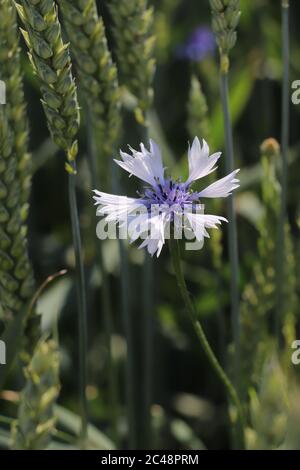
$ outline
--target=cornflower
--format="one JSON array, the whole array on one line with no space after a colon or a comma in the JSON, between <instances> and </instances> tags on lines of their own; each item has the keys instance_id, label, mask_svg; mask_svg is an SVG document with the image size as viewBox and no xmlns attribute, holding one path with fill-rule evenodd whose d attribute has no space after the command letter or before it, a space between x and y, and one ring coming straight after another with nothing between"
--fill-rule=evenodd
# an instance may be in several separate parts
<instances>
[{"instance_id":1,"label":"cornflower","mask_svg":"<svg viewBox=\"0 0 300 470\"><path fill-rule=\"evenodd\" d=\"M196 137L188 151L189 175L186 181L176 180L170 177L166 177L159 146L151 139L149 151L142 142L139 151L130 148L131 154L120 151L121 160L114 160L119 166L132 175L134 175L146 183L138 198L114 195L94 190L95 203L98 207L97 215L104 216L105 228L108 223L126 230L131 243L142 238L142 243L138 248L146 248L151 256L155 254L159 256L166 240L172 236L176 238L181 238L182 230L189 234L188 239L192 235L198 242L203 243L205 237L209 237L208 229L217 228L222 221L228 222L223 216L203 214L203 205L199 203L203 198L228 197L239 185L236 176L239 170L234 171L200 191L194 190L193 186L196 181L205 177L217 169L216 165L221 155L221 151L209 156L209 147L204 139L201 146L200 140Z\"/></svg>"}]
</instances>

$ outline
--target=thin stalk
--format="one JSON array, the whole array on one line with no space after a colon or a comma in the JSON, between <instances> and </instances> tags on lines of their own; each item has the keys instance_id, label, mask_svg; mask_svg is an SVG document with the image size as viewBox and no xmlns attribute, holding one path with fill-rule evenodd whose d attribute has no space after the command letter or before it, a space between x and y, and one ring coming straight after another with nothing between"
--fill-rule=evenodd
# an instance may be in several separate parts
<instances>
[{"instance_id":1,"label":"thin stalk","mask_svg":"<svg viewBox=\"0 0 300 470\"><path fill-rule=\"evenodd\" d=\"M285 272L285 226L286 216L287 194L288 164L289 129L289 59L290 55L289 36L289 0L282 0L282 43L283 65L282 112L281 147L282 160L280 213L279 219L277 243L276 289L277 295L275 325L277 338L280 338L280 330L281 318L284 308L284 298L283 288Z\"/></svg>"},{"instance_id":2,"label":"thin stalk","mask_svg":"<svg viewBox=\"0 0 300 470\"><path fill-rule=\"evenodd\" d=\"M207 339L204 331L197 317L197 313L187 288L184 276L182 271L181 264L180 250L178 240L172 239L169 242L169 246L174 269L178 284L184 304L198 339L206 355L219 378L225 387L230 398L236 407L239 421L239 432L236 434L239 439L239 445L243 450L245 447L244 437L245 428L243 410L237 393L233 385L218 361Z\"/></svg>"},{"instance_id":3,"label":"thin stalk","mask_svg":"<svg viewBox=\"0 0 300 470\"><path fill-rule=\"evenodd\" d=\"M68 178L69 200L72 228L76 267L76 284L78 308L79 352L79 382L80 404L81 428L80 435L83 445L87 437L87 427L88 423L87 412L87 400L86 396L87 376L87 368L86 364L87 350L87 312L86 299L85 280L80 229L76 193L76 174L69 173Z\"/></svg>"},{"instance_id":4,"label":"thin stalk","mask_svg":"<svg viewBox=\"0 0 300 470\"><path fill-rule=\"evenodd\" d=\"M239 372L240 342L240 326L239 303L239 265L238 252L237 231L236 220L233 196L229 196L227 199L229 226L229 254L231 270L230 284L231 302L231 320L233 332L234 344L234 365L235 383L238 383ZM221 97L224 117L225 131L225 144L226 156L225 160L226 172L230 174L234 169L233 135L229 107L228 74L226 71L221 71Z\"/></svg>"},{"instance_id":5,"label":"thin stalk","mask_svg":"<svg viewBox=\"0 0 300 470\"><path fill-rule=\"evenodd\" d=\"M118 448L118 412L119 408L118 385L117 370L113 358L111 341L113 333L113 324L112 311L110 299L110 292L109 281L104 262L103 255L103 244L97 240L96 243L96 255L102 278L101 293L101 301L102 313L104 317L106 346L108 354L107 368L108 372L109 392L112 425L113 439ZM92 119L90 109L87 109L87 122L88 144L88 158L93 189L97 189L99 185L98 176L97 159L93 131Z\"/></svg>"},{"instance_id":6,"label":"thin stalk","mask_svg":"<svg viewBox=\"0 0 300 470\"><path fill-rule=\"evenodd\" d=\"M219 352L220 362L223 367L225 366L227 357L226 338L226 328L225 319L222 302L221 294L223 291L223 284L221 276L217 272L216 277L216 284L218 292L217 296L218 300L217 314L217 318L219 334Z\"/></svg>"}]
</instances>

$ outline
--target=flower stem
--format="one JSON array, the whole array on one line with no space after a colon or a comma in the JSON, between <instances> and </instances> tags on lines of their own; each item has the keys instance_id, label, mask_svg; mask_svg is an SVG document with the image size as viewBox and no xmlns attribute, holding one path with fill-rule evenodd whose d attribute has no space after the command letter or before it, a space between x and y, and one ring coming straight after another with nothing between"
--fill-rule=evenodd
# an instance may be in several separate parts
<instances>
[{"instance_id":1,"label":"flower stem","mask_svg":"<svg viewBox=\"0 0 300 470\"><path fill-rule=\"evenodd\" d=\"M112 311L110 299L110 290L109 281L103 258L103 242L96 240L96 256L102 278L101 291L101 306L104 319L106 347L108 356L107 364L109 397L111 422L112 426L112 436L117 448L119 443L118 434L119 399L118 392L118 380L116 368L113 358L111 341L113 332L113 324ZM98 177L97 159L96 150L93 132L93 123L90 109L87 106L87 127L88 149L88 157L93 189L97 188L99 184Z\"/></svg>"},{"instance_id":2,"label":"flower stem","mask_svg":"<svg viewBox=\"0 0 300 470\"><path fill-rule=\"evenodd\" d=\"M282 118L281 141L282 168L281 181L281 190L280 213L278 229L277 246L276 286L277 297L276 308L275 326L278 339L280 335L280 330L281 318L284 308L283 288L285 271L285 225L286 215L287 193L288 164L287 159L289 140L289 58L290 54L289 47L289 0L282 0L282 43L283 65L283 79L282 102Z\"/></svg>"},{"instance_id":3,"label":"flower stem","mask_svg":"<svg viewBox=\"0 0 300 470\"><path fill-rule=\"evenodd\" d=\"M187 288L181 266L179 245L178 240L172 239L169 242L169 246L175 273L180 291L188 314L196 334L203 349L210 362L222 383L224 384L230 398L236 407L239 421L239 431L238 435L239 439L239 445L242 449L245 447L244 438L244 417L242 407L236 391L233 385L218 361L207 339L204 331L197 317L197 313Z\"/></svg>"},{"instance_id":4,"label":"flower stem","mask_svg":"<svg viewBox=\"0 0 300 470\"><path fill-rule=\"evenodd\" d=\"M80 403L81 428L80 437L83 443L85 442L87 435L87 426L88 422L87 415L87 401L86 396L87 374L86 360L87 352L87 312L86 301L85 278L82 252L82 248L78 212L76 194L76 173L71 173L68 175L69 189L69 201L71 217L74 249L75 253L76 271L76 284L78 308L79 349L79 381ZM74 161L74 171L76 171Z\"/></svg>"},{"instance_id":5,"label":"flower stem","mask_svg":"<svg viewBox=\"0 0 300 470\"><path fill-rule=\"evenodd\" d=\"M239 264L238 253L237 230L233 195L227 198L228 209L229 229L229 253L231 269L230 287L231 295L231 319L234 341L234 361L235 383L238 383L239 372L240 342L240 326L239 303ZM231 173L234 169L233 138L229 107L228 74L226 71L221 72L221 97L224 117L225 129L225 140L226 160L225 158L226 172Z\"/></svg>"}]
</instances>

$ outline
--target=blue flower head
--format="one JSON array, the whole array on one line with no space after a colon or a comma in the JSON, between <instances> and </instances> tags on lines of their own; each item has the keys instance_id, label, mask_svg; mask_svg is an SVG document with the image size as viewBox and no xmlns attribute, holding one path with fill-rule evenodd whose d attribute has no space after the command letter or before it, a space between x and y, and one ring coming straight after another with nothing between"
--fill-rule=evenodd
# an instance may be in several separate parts
<instances>
[{"instance_id":1,"label":"blue flower head","mask_svg":"<svg viewBox=\"0 0 300 470\"><path fill-rule=\"evenodd\" d=\"M210 156L208 144L203 140L202 144L196 136L188 152L189 175L186 181L176 180L171 177L166 176L160 149L154 141L150 139L150 150L141 143L140 150L135 150L129 147L131 153L120 152L121 160L114 160L118 165L131 175L134 175L144 182L143 192L137 198L133 198L106 193L96 190L94 198L98 207L97 214L104 217L105 223L134 229L128 232L130 241L133 242L140 238L144 240L139 248L146 248L151 255L159 255L169 234L170 224L179 233L183 227L181 223L192 233L199 242L203 242L204 238L209 236L207 229L217 228L222 221L227 221L222 216L200 213L197 209L203 209L199 203L204 198L221 198L229 196L239 185L236 176L239 170L235 170L226 176L216 181L200 191L193 190L193 183L207 176L216 170L216 165L221 155L220 151Z\"/></svg>"},{"instance_id":2,"label":"blue flower head","mask_svg":"<svg viewBox=\"0 0 300 470\"><path fill-rule=\"evenodd\" d=\"M216 49L216 44L214 35L210 28L205 26L199 26L193 31L185 43L180 46L177 54L179 58L186 59L196 62L200 62L207 57L213 55Z\"/></svg>"}]
</instances>

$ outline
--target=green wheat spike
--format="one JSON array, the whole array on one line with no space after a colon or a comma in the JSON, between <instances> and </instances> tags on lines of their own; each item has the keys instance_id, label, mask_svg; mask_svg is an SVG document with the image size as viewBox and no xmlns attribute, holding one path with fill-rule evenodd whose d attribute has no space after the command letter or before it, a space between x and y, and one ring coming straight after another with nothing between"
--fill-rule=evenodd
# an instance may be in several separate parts
<instances>
[{"instance_id":1,"label":"green wheat spike","mask_svg":"<svg viewBox=\"0 0 300 470\"><path fill-rule=\"evenodd\" d=\"M273 146L279 153L279 146L277 150L276 142L269 138L262 146L262 150L265 154L262 158L263 171L264 175L262 186L262 198L265 205L265 216L259 226L260 238L258 244L258 248L263 272L260 276L265 278L264 285L265 311L274 309L276 300L275 297L275 270L274 266L270 264L274 258L275 247L275 238L272 234L272 230L279 222L280 195L281 189L276 170L276 152L275 159L270 150ZM286 314L295 314L295 297L296 287L295 262L293 242L291 235L290 226L287 221L285 225L286 239L286 266L284 291L286 310Z\"/></svg>"},{"instance_id":2,"label":"green wheat spike","mask_svg":"<svg viewBox=\"0 0 300 470\"><path fill-rule=\"evenodd\" d=\"M259 260L254 267L254 279L245 288L243 295L241 306L241 353L242 375L244 380L245 394L249 385L255 383L255 377L254 363L257 359L259 344L263 338L266 339L268 333L267 322L267 316L274 309L275 301L275 240L273 234L278 222L279 212L279 207L280 187L276 175L276 163L279 153L279 143L273 139L268 139L261 145L261 159L263 174L262 181L261 194L264 205L264 215L258 226L259 236L257 244L257 250L259 254Z\"/></svg>"},{"instance_id":3,"label":"green wheat spike","mask_svg":"<svg viewBox=\"0 0 300 470\"><path fill-rule=\"evenodd\" d=\"M32 268L28 257L27 240L26 236L27 232L27 228L21 216L20 195L20 187L17 175L17 159L13 149L13 134L10 128L4 106L0 108L0 184L1 188L0 201L0 300L4 326L5 328L10 321L20 313L21 309L27 305L34 293L34 280ZM25 325L26 331L23 342L23 348L27 356L36 342L39 334L38 328L39 318L34 311L29 318L27 315Z\"/></svg>"},{"instance_id":4,"label":"green wheat spike","mask_svg":"<svg viewBox=\"0 0 300 470\"><path fill-rule=\"evenodd\" d=\"M13 145L13 140L14 136L9 124L9 120L4 106L0 106L0 185L1 187L0 196L0 284L1 302L4 313L4 321L8 320L17 314L22 306L30 299L33 293L34 285L32 270L28 257L26 234L27 230L21 218L20 195L20 187L17 175L17 160Z\"/></svg>"},{"instance_id":5,"label":"green wheat spike","mask_svg":"<svg viewBox=\"0 0 300 470\"><path fill-rule=\"evenodd\" d=\"M73 162L77 155L78 149L76 138L79 126L79 111L76 86L71 71L71 63L68 44L63 43L57 8L53 0L21 0L15 3L18 13L24 27L21 31L29 51L29 57L34 70L39 79L41 84L42 102L50 132L55 143L66 152L68 160L66 167L68 171L73 172Z\"/></svg>"},{"instance_id":6,"label":"green wheat spike","mask_svg":"<svg viewBox=\"0 0 300 470\"><path fill-rule=\"evenodd\" d=\"M256 382L256 373L259 369L260 362L257 355L262 353L262 348L259 344L263 338L266 338L269 332L268 325L268 320L274 312L276 304L275 266L276 252L276 237L274 237L274 227L278 226L280 203L280 185L276 172L276 168L280 150L278 142L273 139L268 139L261 145L261 159L263 172L261 192L264 205L264 215L258 225L259 237L257 245L259 260L254 267L254 279L244 290L241 308L242 329L241 348L243 371L246 387L251 383ZM287 260L285 278L285 300L287 307L286 315L295 315L296 280L295 273L295 263L289 225L287 223L286 227L287 245ZM253 367L255 360L257 367Z\"/></svg>"},{"instance_id":7,"label":"green wheat spike","mask_svg":"<svg viewBox=\"0 0 300 470\"><path fill-rule=\"evenodd\" d=\"M249 411L251 426L247 435L248 439L247 446L247 450L255 450L264 449L273 450L279 447L282 443L286 436L290 406L291 384L286 373L276 355L272 350L272 346L270 343L269 348L268 356L264 361L261 368L260 379L257 391L254 389L250 389L250 400Z\"/></svg>"},{"instance_id":8,"label":"green wheat spike","mask_svg":"<svg viewBox=\"0 0 300 470\"><path fill-rule=\"evenodd\" d=\"M46 116L48 127L54 142L64 151L67 158L65 165L66 170L69 174L68 179L68 189L70 210L76 266L78 313L78 318L80 323L79 336L79 343L80 365L79 369L80 383L81 417L81 437L85 441L87 426L87 413L86 390L87 373L86 366L87 334L85 279L78 211L76 193L76 158L78 154L78 143L76 139L79 130L80 118L76 85L72 73L72 67L68 43L64 43L62 36L61 27L58 17L58 7L53 0L20 0L15 3L20 18L23 24L22 34L29 50L29 58L35 73L39 79L43 106Z\"/></svg>"},{"instance_id":9,"label":"green wheat spike","mask_svg":"<svg viewBox=\"0 0 300 470\"><path fill-rule=\"evenodd\" d=\"M149 7L147 0L112 0L109 5L114 25L113 31L116 44L116 54L121 83L126 86L131 93L138 100L138 106L136 109L136 116L139 121L143 123L143 115L151 105L153 97L152 84L155 67L154 53L153 55L155 38L152 34L153 24L153 9Z\"/></svg>"},{"instance_id":10,"label":"green wheat spike","mask_svg":"<svg viewBox=\"0 0 300 470\"><path fill-rule=\"evenodd\" d=\"M187 109L188 114L187 127L189 134L191 138L198 136L205 139L205 140L209 140L209 124L207 115L208 113L208 108L206 98L203 92L200 82L194 74L191 79L191 83L188 102Z\"/></svg>"},{"instance_id":11,"label":"green wheat spike","mask_svg":"<svg viewBox=\"0 0 300 470\"><path fill-rule=\"evenodd\" d=\"M119 104L120 94L117 77L117 69L113 62L108 46L106 38L104 25L102 19L98 14L95 0L58 0L57 2L61 8L64 22L68 36L71 43L71 51L75 57L77 66L80 83L85 93L85 97L93 114L93 122L98 138L98 149L102 157L111 156L120 132L120 108Z\"/></svg>"},{"instance_id":12,"label":"green wheat spike","mask_svg":"<svg viewBox=\"0 0 300 470\"><path fill-rule=\"evenodd\" d=\"M216 40L219 48L221 61L221 68L223 72L227 73L229 66L229 53L236 43L237 37L236 28L239 22L241 13L240 10L240 0L210 0L210 4L212 13L212 28L216 36Z\"/></svg>"},{"instance_id":13,"label":"green wheat spike","mask_svg":"<svg viewBox=\"0 0 300 470\"><path fill-rule=\"evenodd\" d=\"M46 448L50 442L55 426L54 405L59 393L59 353L56 343L52 340L38 342L32 358L29 364L25 369L25 374L26 382L21 394L17 420L12 427L12 435L13 449L20 450L42 450Z\"/></svg>"},{"instance_id":14,"label":"green wheat spike","mask_svg":"<svg viewBox=\"0 0 300 470\"><path fill-rule=\"evenodd\" d=\"M3 0L0 2L1 8L1 23L0 27L4 36L1 40L0 63L1 61L1 79L6 83L6 105L12 131L14 135L13 140L14 150L16 154L18 163L18 176L20 183L20 197L22 208L22 216L25 221L28 213L32 171L31 156L28 151L28 140L29 136L28 129L28 122L26 112L26 107L24 97L20 57L19 39L17 30L16 15L15 8L10 0Z\"/></svg>"},{"instance_id":15,"label":"green wheat spike","mask_svg":"<svg viewBox=\"0 0 300 470\"><path fill-rule=\"evenodd\" d=\"M31 158L27 151L28 139L28 127L26 115L20 66L20 59L15 9L10 0L0 0L1 14L0 31L1 55L1 64L0 77L6 84L6 104L1 106L0 141L0 263L0 295L5 327L7 322L18 314L23 307L27 305L34 292L34 278L32 268L28 256L26 222L29 204L29 197L31 178ZM25 319L22 356L27 360L39 337L39 317L34 309Z\"/></svg>"}]
</instances>

